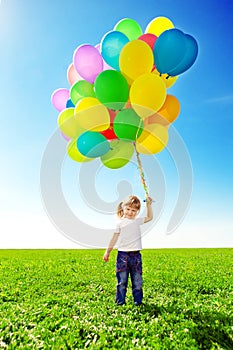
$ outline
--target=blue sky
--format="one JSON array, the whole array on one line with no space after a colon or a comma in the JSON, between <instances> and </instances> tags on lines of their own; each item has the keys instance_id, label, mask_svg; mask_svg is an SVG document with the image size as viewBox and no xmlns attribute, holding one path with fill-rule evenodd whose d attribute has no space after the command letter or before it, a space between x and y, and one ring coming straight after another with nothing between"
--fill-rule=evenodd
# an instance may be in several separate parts
<instances>
[{"instance_id":1,"label":"blue sky","mask_svg":"<svg viewBox=\"0 0 233 350\"><path fill-rule=\"evenodd\" d=\"M0 5L0 107L1 127L0 152L1 168L0 176L1 184L0 210L2 227L0 248L43 247L79 247L62 235L49 219L42 203L40 191L40 177L41 161L47 144L57 127L57 112L50 103L50 96L54 90L61 87L69 88L66 76L67 69L72 60L74 50L83 43L98 44L105 33L112 29L119 20L126 17L135 19L144 31L149 21L158 16L169 17L177 28L194 36L199 44L199 52L197 60L193 67L179 77L176 84L168 91L179 99L181 106L181 112L174 125L184 142L190 155L193 171L193 191L188 213L179 227L172 235L166 235L166 226L175 204L179 183L175 169L166 151L160 153L157 158L166 179L166 200L163 213L155 226L145 237L145 247L211 246L232 246L233 240L233 159L232 155L233 143L232 131L233 125L233 71L232 64L233 52L232 41L233 23L232 19L233 3L229 0L184 1L160 0L138 2L120 0L115 2L101 1L36 1L1 0ZM81 203L77 189L77 163L66 160L63 170L64 193L73 210L87 220L91 217L95 225L101 225L104 220L100 213L93 213L83 204L80 209L76 202ZM106 201L110 201L115 193L111 193L112 186L123 178L133 182L133 189L141 198L143 194L135 169L130 166L115 172L105 174L103 169L96 177L97 192ZM155 184L149 183L152 193L157 180L155 175Z\"/></svg>"}]
</instances>

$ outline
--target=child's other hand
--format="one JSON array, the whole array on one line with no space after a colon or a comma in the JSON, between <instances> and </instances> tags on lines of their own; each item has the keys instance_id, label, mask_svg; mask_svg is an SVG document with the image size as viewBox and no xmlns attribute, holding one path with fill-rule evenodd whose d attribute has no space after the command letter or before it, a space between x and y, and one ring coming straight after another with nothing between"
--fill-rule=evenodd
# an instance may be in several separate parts
<instances>
[{"instance_id":1,"label":"child's other hand","mask_svg":"<svg viewBox=\"0 0 233 350\"><path fill-rule=\"evenodd\" d=\"M103 260L106 262L110 261L109 260L109 253L105 252L104 257L103 255Z\"/></svg>"}]
</instances>

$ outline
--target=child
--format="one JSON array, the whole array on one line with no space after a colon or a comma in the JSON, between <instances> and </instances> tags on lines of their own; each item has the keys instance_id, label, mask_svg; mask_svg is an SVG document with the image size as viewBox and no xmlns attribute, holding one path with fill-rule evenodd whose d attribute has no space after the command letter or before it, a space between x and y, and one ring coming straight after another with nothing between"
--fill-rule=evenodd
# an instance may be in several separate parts
<instances>
[{"instance_id":1,"label":"child","mask_svg":"<svg viewBox=\"0 0 233 350\"><path fill-rule=\"evenodd\" d=\"M119 238L118 248L118 252L116 264L116 275L117 279L116 302L119 306L125 304L125 300L128 282L128 277L130 273L131 283L132 281L132 292L134 300L134 304L137 306L141 304L143 299L142 282L142 260L140 250L142 250L140 225L150 221L153 219L153 214L151 205L153 200L149 197L146 201L147 209L147 217L136 217L140 209L141 205L139 198L133 195L128 197L117 206L117 214L120 219L115 232L103 257L104 261L107 262L110 254Z\"/></svg>"}]
</instances>

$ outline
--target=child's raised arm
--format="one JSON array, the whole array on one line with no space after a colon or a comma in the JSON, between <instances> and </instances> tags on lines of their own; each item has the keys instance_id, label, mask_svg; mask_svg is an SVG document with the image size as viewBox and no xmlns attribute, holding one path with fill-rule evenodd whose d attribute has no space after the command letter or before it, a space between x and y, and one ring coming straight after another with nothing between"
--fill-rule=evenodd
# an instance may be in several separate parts
<instances>
[{"instance_id":1,"label":"child's raised arm","mask_svg":"<svg viewBox=\"0 0 233 350\"><path fill-rule=\"evenodd\" d=\"M109 244L109 245L104 254L103 259L106 262L108 262L109 258L109 256L115 245L118 239L119 235L119 233L115 232L113 235L113 236Z\"/></svg>"},{"instance_id":2,"label":"child's raised arm","mask_svg":"<svg viewBox=\"0 0 233 350\"><path fill-rule=\"evenodd\" d=\"M152 204L152 200L153 201L151 197L148 197L146 201L147 213L147 215L144 219L144 223L151 221L153 218Z\"/></svg>"}]
</instances>

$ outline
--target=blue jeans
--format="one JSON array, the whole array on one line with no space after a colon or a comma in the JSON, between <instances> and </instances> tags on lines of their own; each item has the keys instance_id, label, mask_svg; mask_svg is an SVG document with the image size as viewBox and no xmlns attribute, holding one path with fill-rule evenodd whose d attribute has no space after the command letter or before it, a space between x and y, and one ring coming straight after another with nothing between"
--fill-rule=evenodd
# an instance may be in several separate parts
<instances>
[{"instance_id":1,"label":"blue jeans","mask_svg":"<svg viewBox=\"0 0 233 350\"><path fill-rule=\"evenodd\" d=\"M132 294L134 299L134 303L138 304L142 303L143 296L142 285L142 260L140 251L136 252L126 252L118 251L117 259L116 264L116 275L118 283L117 282L116 299L116 303L121 305L125 303L125 299L126 295L129 273L131 278L132 286Z\"/></svg>"}]
</instances>

